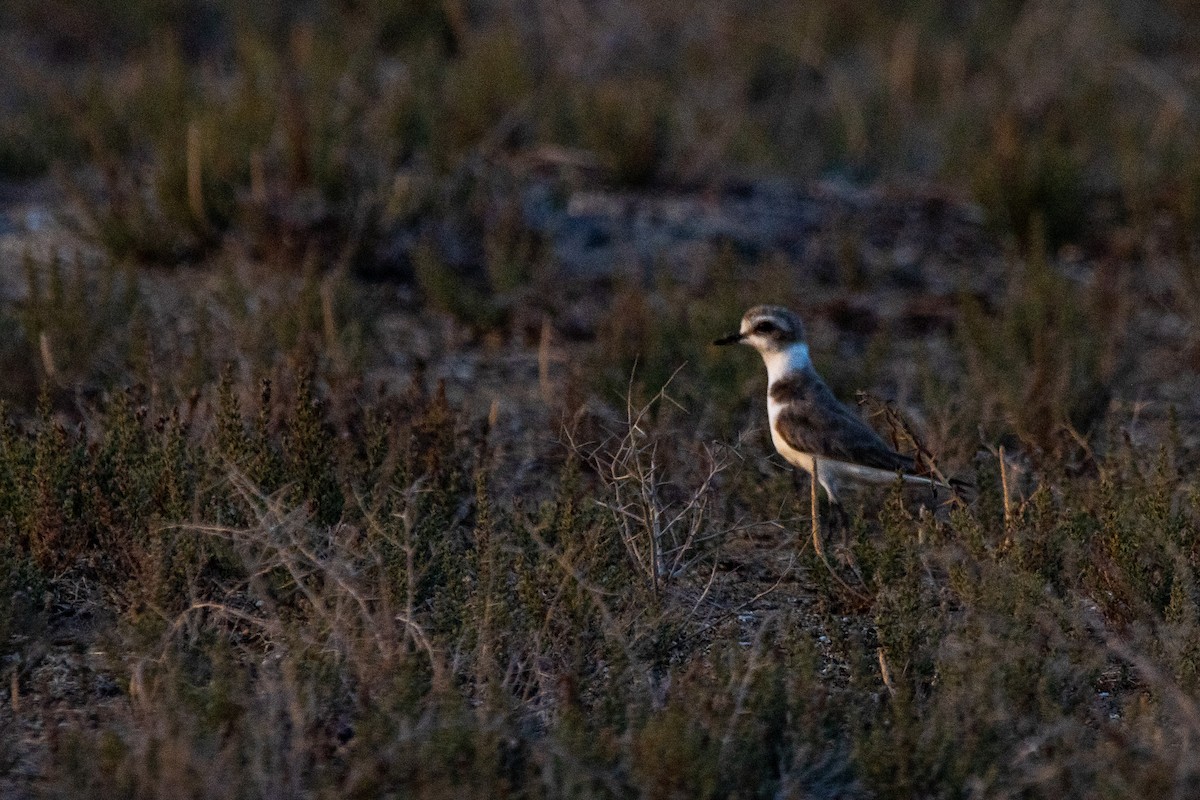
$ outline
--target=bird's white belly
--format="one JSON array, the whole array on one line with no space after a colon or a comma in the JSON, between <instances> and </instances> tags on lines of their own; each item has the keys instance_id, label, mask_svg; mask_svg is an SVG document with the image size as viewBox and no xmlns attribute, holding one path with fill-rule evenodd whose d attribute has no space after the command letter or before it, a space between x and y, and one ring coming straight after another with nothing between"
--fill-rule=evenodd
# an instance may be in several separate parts
<instances>
[{"instance_id":1,"label":"bird's white belly","mask_svg":"<svg viewBox=\"0 0 1200 800\"><path fill-rule=\"evenodd\" d=\"M768 397L768 409L772 441L778 453L790 463L812 474L814 459L812 454L800 451L790 446L778 432L776 424L782 405Z\"/></svg>"},{"instance_id":2,"label":"bird's white belly","mask_svg":"<svg viewBox=\"0 0 1200 800\"><path fill-rule=\"evenodd\" d=\"M810 473L813 471L814 458L812 454L793 449L777 432L773 424L771 430L773 443L778 453L790 463Z\"/></svg>"}]
</instances>

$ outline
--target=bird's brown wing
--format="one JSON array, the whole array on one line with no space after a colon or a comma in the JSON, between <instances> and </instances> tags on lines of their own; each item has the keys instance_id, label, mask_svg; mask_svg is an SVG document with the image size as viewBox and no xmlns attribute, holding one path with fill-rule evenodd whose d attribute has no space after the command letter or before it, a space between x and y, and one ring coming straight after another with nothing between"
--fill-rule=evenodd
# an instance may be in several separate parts
<instances>
[{"instance_id":1,"label":"bird's brown wing","mask_svg":"<svg viewBox=\"0 0 1200 800\"><path fill-rule=\"evenodd\" d=\"M894 451L856 414L839 401L817 375L808 373L778 381L771 386L771 398L783 406L776 420L776 429L785 442L796 450L825 458L891 471L911 471L914 467L914 459Z\"/></svg>"}]
</instances>

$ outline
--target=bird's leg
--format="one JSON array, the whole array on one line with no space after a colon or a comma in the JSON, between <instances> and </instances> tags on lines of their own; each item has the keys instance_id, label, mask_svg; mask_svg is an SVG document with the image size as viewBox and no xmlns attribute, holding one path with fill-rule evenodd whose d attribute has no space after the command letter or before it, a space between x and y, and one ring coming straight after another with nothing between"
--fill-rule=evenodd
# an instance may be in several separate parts
<instances>
[{"instance_id":1,"label":"bird's leg","mask_svg":"<svg viewBox=\"0 0 1200 800\"><path fill-rule=\"evenodd\" d=\"M837 531L841 533L841 547L845 547L849 533L849 514L838 498L834 490L834 484L830 482L828 475L822 480L821 466L819 459L814 458L811 484L812 500L814 515L817 511L819 494L816 487L820 485L825 488L828 509L826 515L830 532Z\"/></svg>"},{"instance_id":2,"label":"bird's leg","mask_svg":"<svg viewBox=\"0 0 1200 800\"><path fill-rule=\"evenodd\" d=\"M816 555L834 580L846 591L862 600L867 600L866 596L846 582L830 562L826 555L821 535L818 487L819 483L819 470L818 461L814 458L813 469L810 476L811 532L812 542ZM851 564L861 583L862 577L852 559ZM844 514L840 506L831 498L831 506Z\"/></svg>"},{"instance_id":3,"label":"bird's leg","mask_svg":"<svg viewBox=\"0 0 1200 800\"><path fill-rule=\"evenodd\" d=\"M814 549L824 559L824 550L821 532L821 511L819 502L820 470L820 464L819 459L814 459L809 483L812 526L812 538ZM841 531L842 540L839 550L846 550L849 525L849 517L842 505L827 491L830 520L833 528Z\"/></svg>"},{"instance_id":4,"label":"bird's leg","mask_svg":"<svg viewBox=\"0 0 1200 800\"><path fill-rule=\"evenodd\" d=\"M812 470L810 476L810 500L812 535L812 540L815 551L824 562L825 558L820 529L820 513L818 489L818 461L814 457Z\"/></svg>"}]
</instances>

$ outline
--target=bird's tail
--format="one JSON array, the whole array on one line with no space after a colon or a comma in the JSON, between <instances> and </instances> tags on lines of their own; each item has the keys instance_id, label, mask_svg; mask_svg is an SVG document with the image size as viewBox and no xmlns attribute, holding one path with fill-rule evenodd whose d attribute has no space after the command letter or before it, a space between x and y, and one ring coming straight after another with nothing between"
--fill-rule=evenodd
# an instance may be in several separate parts
<instances>
[{"instance_id":1,"label":"bird's tail","mask_svg":"<svg viewBox=\"0 0 1200 800\"><path fill-rule=\"evenodd\" d=\"M939 485L950 490L956 499L965 503L975 497L977 493L975 484L971 481L956 477L952 477L942 482L940 480Z\"/></svg>"},{"instance_id":2,"label":"bird's tail","mask_svg":"<svg viewBox=\"0 0 1200 800\"><path fill-rule=\"evenodd\" d=\"M949 489L959 500L966 500L976 487L972 482L957 477L945 478L939 475L925 475L906 473L901 473L904 481L909 484L925 486L935 489Z\"/></svg>"}]
</instances>

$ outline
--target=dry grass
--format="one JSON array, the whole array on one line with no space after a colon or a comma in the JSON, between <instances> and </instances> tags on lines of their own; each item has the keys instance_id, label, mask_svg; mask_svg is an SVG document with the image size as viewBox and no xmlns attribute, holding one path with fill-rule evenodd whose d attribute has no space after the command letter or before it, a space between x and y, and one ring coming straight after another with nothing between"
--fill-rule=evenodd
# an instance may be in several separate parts
<instances>
[{"instance_id":1,"label":"dry grass","mask_svg":"<svg viewBox=\"0 0 1200 800\"><path fill-rule=\"evenodd\" d=\"M18 797L1184 797L1196 794L1200 652L1195 299L1198 178L1194 10L1172 2L974 2L955 7L776 1L749 11L715 0L681 10L635 0L515 12L507 3L371 3L242 9L227 3L14 3L0 10L6 53L0 66L0 173L9 182L55 173L44 194L68 230L19 232L19 207L0 191L0 368L0 687L0 795ZM706 345L755 301L792 304L805 316L817 364L843 398L868 388L944 475L974 478L969 500L938 509L899 490L859 495L840 551L824 546L817 500L768 454L759 363ZM561 205L581 186L625 187L630 208L652 193L719 208L731 177L839 175L804 196L803 246L784 254L713 245L679 269L637 261L591 279L567 280L550 232L530 229L523 205L533 182Z\"/></svg>"},{"instance_id":2,"label":"dry grass","mask_svg":"<svg viewBox=\"0 0 1200 800\"><path fill-rule=\"evenodd\" d=\"M87 634L105 655L94 669L117 691L41 750L49 795L250 796L295 793L323 796L400 791L435 797L549 786L549 794L699 793L792 791L834 797L889 793L956 795L963 789L1040 796L1080 787L1122 795L1188 785L1196 614L1194 502L1177 495L1185 479L1165 466L1143 475L1125 454L1104 460L1101 477L1055 478L1009 510L987 496L944 519L912 512L896 494L853 542L859 589L826 583L824 570L801 572L800 584L773 577L769 551L748 557L746 533L722 499L725 472L688 464L694 442L650 430L644 413L608 448L596 449L596 473L569 453L540 508L507 494L488 439L479 439L438 396L384 400L391 420L382 428L363 416L353 448L336 445L300 382L295 401L266 398L244 418L230 406L207 435L154 425L152 414L109 409L100 446L91 447L44 419L28 434L11 430L1 456L6 518L20 537L6 568L11 586L31 579L13 571L27 546L27 577L54 563L70 567L50 584L109 587L115 624ZM48 713L49 687L18 661L8 713L14 720ZM95 498L73 512L68 498L58 519L32 514L38 493ZM11 642L37 642L32 612L13 613ZM708 475L696 492L672 487L681 475ZM63 681L84 680L88 673L68 658ZM45 471L65 458L80 466L72 473ZM23 488L24 462L42 489Z\"/></svg>"}]
</instances>

